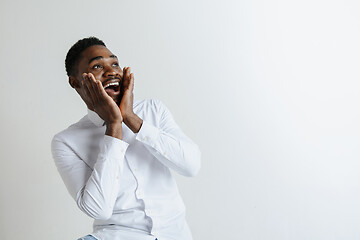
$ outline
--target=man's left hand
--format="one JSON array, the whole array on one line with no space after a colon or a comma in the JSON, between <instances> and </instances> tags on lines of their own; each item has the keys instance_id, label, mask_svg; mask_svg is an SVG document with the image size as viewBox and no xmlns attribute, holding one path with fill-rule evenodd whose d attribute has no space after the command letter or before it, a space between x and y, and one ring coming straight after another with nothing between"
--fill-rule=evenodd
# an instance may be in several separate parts
<instances>
[{"instance_id":1,"label":"man's left hand","mask_svg":"<svg viewBox=\"0 0 360 240\"><path fill-rule=\"evenodd\" d=\"M124 67L123 70L123 77L121 89L121 94L122 96L121 101L119 107L124 120L123 120L126 125L135 133L136 133L140 130L142 123L142 119L139 118L133 111L133 99L134 79L134 75L131 71L130 67Z\"/></svg>"}]
</instances>

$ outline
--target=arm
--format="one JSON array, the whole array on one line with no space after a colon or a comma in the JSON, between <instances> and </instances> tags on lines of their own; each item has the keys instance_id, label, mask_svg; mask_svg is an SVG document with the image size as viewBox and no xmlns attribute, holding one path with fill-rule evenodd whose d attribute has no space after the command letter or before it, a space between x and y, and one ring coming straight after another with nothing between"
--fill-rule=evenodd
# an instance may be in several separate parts
<instances>
[{"instance_id":1,"label":"arm","mask_svg":"<svg viewBox=\"0 0 360 240\"><path fill-rule=\"evenodd\" d=\"M128 145L122 141L122 116L119 108L110 96L108 96L103 87L101 82L95 79L93 75L84 73L83 79L74 87L89 108L97 113L106 122L106 130L102 145L93 170L87 165L75 150L64 141L55 137L52 142L52 153L61 176L68 190L77 203L78 207L89 216L96 219L108 219L112 214L113 209L117 196L119 185L119 176L122 171L124 155Z\"/></svg>"},{"instance_id":2,"label":"arm","mask_svg":"<svg viewBox=\"0 0 360 240\"><path fill-rule=\"evenodd\" d=\"M144 144L149 151L162 163L182 175L191 177L197 175L201 166L201 153L197 145L185 135L175 122L169 110L159 101L152 101L153 107L160 116L158 128L144 121L138 134L137 135L136 139Z\"/></svg>"},{"instance_id":3,"label":"arm","mask_svg":"<svg viewBox=\"0 0 360 240\"><path fill-rule=\"evenodd\" d=\"M123 167L123 160L128 144L116 138L105 135L101 147L100 151L93 169L90 168L79 156L75 151L60 138L54 137L51 147L54 160L58 170L66 186L68 191L82 211L92 218L105 220L111 217L118 192L120 182L119 180L121 176Z\"/></svg>"}]
</instances>

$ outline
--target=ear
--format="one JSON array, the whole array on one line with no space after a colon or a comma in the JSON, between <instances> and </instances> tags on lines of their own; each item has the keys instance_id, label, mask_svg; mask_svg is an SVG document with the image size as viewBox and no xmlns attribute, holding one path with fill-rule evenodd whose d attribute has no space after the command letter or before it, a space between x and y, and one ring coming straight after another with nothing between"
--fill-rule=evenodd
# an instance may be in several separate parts
<instances>
[{"instance_id":1,"label":"ear","mask_svg":"<svg viewBox=\"0 0 360 240\"><path fill-rule=\"evenodd\" d=\"M69 84L70 84L72 88L78 88L80 87L79 82L76 78L77 77L71 76L69 76Z\"/></svg>"}]
</instances>

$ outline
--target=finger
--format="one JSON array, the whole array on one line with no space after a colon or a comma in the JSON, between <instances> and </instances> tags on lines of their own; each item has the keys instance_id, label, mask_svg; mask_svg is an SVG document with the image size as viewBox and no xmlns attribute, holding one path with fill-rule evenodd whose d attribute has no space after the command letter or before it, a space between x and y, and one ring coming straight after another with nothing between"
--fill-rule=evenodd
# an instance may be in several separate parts
<instances>
[{"instance_id":1,"label":"finger","mask_svg":"<svg viewBox=\"0 0 360 240\"><path fill-rule=\"evenodd\" d=\"M134 75L132 72L130 75L129 90L132 92L134 88Z\"/></svg>"},{"instance_id":2,"label":"finger","mask_svg":"<svg viewBox=\"0 0 360 240\"><path fill-rule=\"evenodd\" d=\"M103 87L102 83L99 81L96 82L99 93L99 98L102 99L110 98L110 97L107 93Z\"/></svg>"},{"instance_id":3,"label":"finger","mask_svg":"<svg viewBox=\"0 0 360 240\"><path fill-rule=\"evenodd\" d=\"M86 84L85 82L88 75L87 73L83 73L82 75L81 86L82 90L84 93L88 93L87 86L86 88Z\"/></svg>"},{"instance_id":4,"label":"finger","mask_svg":"<svg viewBox=\"0 0 360 240\"><path fill-rule=\"evenodd\" d=\"M86 88L87 88L89 96L92 100L92 101L95 105L96 102L98 102L98 98L96 94L96 90L95 92L93 85L92 80L89 75L87 75L84 80Z\"/></svg>"},{"instance_id":5,"label":"finger","mask_svg":"<svg viewBox=\"0 0 360 240\"><path fill-rule=\"evenodd\" d=\"M127 76L126 78L127 67L124 67L123 71L123 75L121 85L122 92L124 90L127 84Z\"/></svg>"},{"instance_id":6,"label":"finger","mask_svg":"<svg viewBox=\"0 0 360 240\"><path fill-rule=\"evenodd\" d=\"M108 96L103 86L101 81L100 80L96 80L94 76L92 75L94 74L89 73L90 76L93 82L94 86L94 90L95 90L97 95L99 99L103 97L104 96Z\"/></svg>"},{"instance_id":7,"label":"finger","mask_svg":"<svg viewBox=\"0 0 360 240\"><path fill-rule=\"evenodd\" d=\"M85 102L88 102L93 105L93 99L92 101L90 93L89 91L84 80L81 80L80 85L81 83L81 87L79 93L81 97L82 97Z\"/></svg>"},{"instance_id":8,"label":"finger","mask_svg":"<svg viewBox=\"0 0 360 240\"><path fill-rule=\"evenodd\" d=\"M84 81L82 80L81 79L80 86L78 93L79 93L81 97L84 101L92 104L92 102L89 96L90 93L87 91L87 87L85 85Z\"/></svg>"},{"instance_id":9,"label":"finger","mask_svg":"<svg viewBox=\"0 0 360 240\"><path fill-rule=\"evenodd\" d=\"M90 94L87 88L86 84L85 80L86 82L87 74L85 73L83 73L82 76L83 77L80 83L81 87L81 88L82 94L83 92L86 96L90 96Z\"/></svg>"},{"instance_id":10,"label":"finger","mask_svg":"<svg viewBox=\"0 0 360 240\"><path fill-rule=\"evenodd\" d=\"M127 76L130 81L131 68L129 66L127 69Z\"/></svg>"},{"instance_id":11,"label":"finger","mask_svg":"<svg viewBox=\"0 0 360 240\"><path fill-rule=\"evenodd\" d=\"M130 82L130 71L131 71L130 67L126 67L126 70L124 74L125 78L124 79L124 88L125 90L129 88Z\"/></svg>"},{"instance_id":12,"label":"finger","mask_svg":"<svg viewBox=\"0 0 360 240\"><path fill-rule=\"evenodd\" d=\"M88 74L90 80L93 91L94 91L94 95L95 95L98 101L101 96L100 90L99 88L99 84L98 84L99 82L102 87L101 81L95 79L94 75L91 73Z\"/></svg>"}]
</instances>

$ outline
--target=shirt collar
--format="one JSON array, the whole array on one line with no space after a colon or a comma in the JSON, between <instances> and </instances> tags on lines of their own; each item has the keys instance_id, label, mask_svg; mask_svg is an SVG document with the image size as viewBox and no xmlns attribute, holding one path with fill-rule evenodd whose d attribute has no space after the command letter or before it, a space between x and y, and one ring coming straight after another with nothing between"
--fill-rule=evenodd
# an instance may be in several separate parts
<instances>
[{"instance_id":1,"label":"shirt collar","mask_svg":"<svg viewBox=\"0 0 360 240\"><path fill-rule=\"evenodd\" d=\"M94 124L99 127L99 126L103 126L104 124L104 120L95 112L89 109L87 109L88 113L88 117L91 121Z\"/></svg>"}]
</instances>

